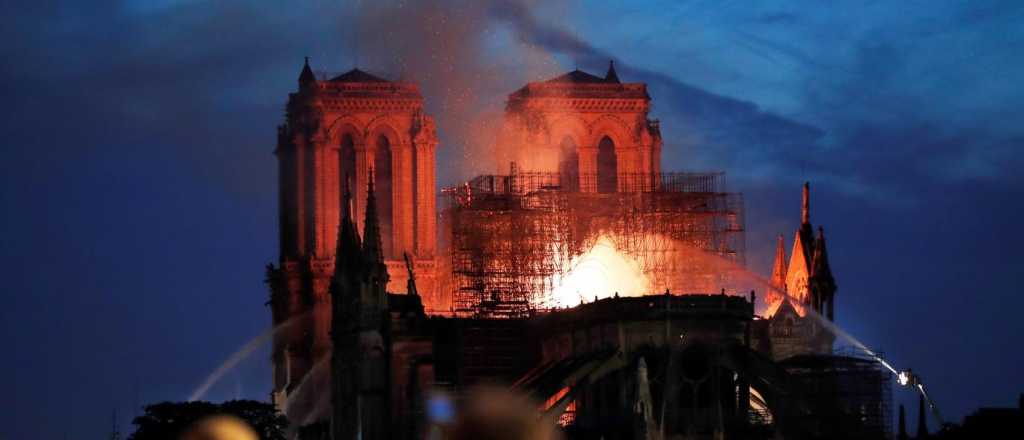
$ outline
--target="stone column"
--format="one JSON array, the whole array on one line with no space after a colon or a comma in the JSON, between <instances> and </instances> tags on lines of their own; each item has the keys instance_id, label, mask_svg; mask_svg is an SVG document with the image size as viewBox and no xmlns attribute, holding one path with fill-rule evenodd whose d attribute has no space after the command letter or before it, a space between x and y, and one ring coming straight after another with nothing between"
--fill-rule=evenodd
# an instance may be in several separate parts
<instances>
[{"instance_id":1,"label":"stone column","mask_svg":"<svg viewBox=\"0 0 1024 440\"><path fill-rule=\"evenodd\" d=\"M313 160L314 184L312 188L314 201L315 230L313 248L313 256L319 258L328 258L334 255L335 249L339 210L340 193L339 168L339 147L330 144L326 135L322 133L313 138L311 148Z\"/></svg>"},{"instance_id":2,"label":"stone column","mask_svg":"<svg viewBox=\"0 0 1024 440\"><path fill-rule=\"evenodd\" d=\"M334 268L333 259L324 259L311 260L311 282L312 316L308 317L312 320L312 351L311 360L314 365L324 359L331 347L331 328L332 310L329 290Z\"/></svg>"},{"instance_id":3,"label":"stone column","mask_svg":"<svg viewBox=\"0 0 1024 440\"><path fill-rule=\"evenodd\" d=\"M414 234L415 244L414 255L420 258L428 258L434 256L436 244L436 206L435 157L436 143L428 141L414 144L415 178L415 185L414 189L415 199L415 230Z\"/></svg>"},{"instance_id":4,"label":"stone column","mask_svg":"<svg viewBox=\"0 0 1024 440\"><path fill-rule=\"evenodd\" d=\"M595 145L588 147L581 147L578 149L579 153L580 192L597 192L597 149Z\"/></svg>"},{"instance_id":5,"label":"stone column","mask_svg":"<svg viewBox=\"0 0 1024 440\"><path fill-rule=\"evenodd\" d=\"M307 200L308 146L304 135L296 134L291 156L293 173L292 177L294 212L293 217L295 221L293 241L294 257L298 259L307 254Z\"/></svg>"},{"instance_id":6,"label":"stone column","mask_svg":"<svg viewBox=\"0 0 1024 440\"><path fill-rule=\"evenodd\" d=\"M393 247L390 254L391 259L401 259L402 252L412 252L414 245L413 241L414 229L413 204L415 203L413 185L413 144L407 141L403 141L393 148L392 195L393 217L392 221L393 229Z\"/></svg>"}]
</instances>

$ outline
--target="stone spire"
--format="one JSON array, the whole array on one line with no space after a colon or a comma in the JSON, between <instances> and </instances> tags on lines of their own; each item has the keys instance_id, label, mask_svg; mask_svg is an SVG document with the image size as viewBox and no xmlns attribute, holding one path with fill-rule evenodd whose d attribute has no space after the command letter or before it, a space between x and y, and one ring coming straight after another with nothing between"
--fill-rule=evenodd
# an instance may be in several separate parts
<instances>
[{"instance_id":1,"label":"stone spire","mask_svg":"<svg viewBox=\"0 0 1024 440\"><path fill-rule=\"evenodd\" d=\"M340 276L345 274L352 275L357 271L360 266L361 254L361 245L359 236L353 219L351 208L351 201L352 197L347 176L345 176L344 193L341 209L341 219L338 226L337 245L335 256L335 271L334 275L336 279Z\"/></svg>"},{"instance_id":2,"label":"stone spire","mask_svg":"<svg viewBox=\"0 0 1024 440\"><path fill-rule=\"evenodd\" d=\"M604 79L606 82L613 83L619 83L621 82L615 70L614 64L614 60L610 60L609 68Z\"/></svg>"},{"instance_id":3,"label":"stone spire","mask_svg":"<svg viewBox=\"0 0 1024 440\"><path fill-rule=\"evenodd\" d=\"M903 404L900 404L899 408L898 421L898 429L897 440L910 440L906 429L905 409Z\"/></svg>"},{"instance_id":4,"label":"stone spire","mask_svg":"<svg viewBox=\"0 0 1024 440\"><path fill-rule=\"evenodd\" d=\"M309 58L308 55L305 59L304 65L301 71L298 81L301 88L316 81L315 76L310 67L309 62Z\"/></svg>"},{"instance_id":5,"label":"stone spire","mask_svg":"<svg viewBox=\"0 0 1024 440\"><path fill-rule=\"evenodd\" d=\"M786 288L786 284L785 279L787 271L786 253L784 245L784 237L780 234L777 238L777 244L774 263L770 281L770 285L775 288L784 291Z\"/></svg>"},{"instance_id":6,"label":"stone spire","mask_svg":"<svg viewBox=\"0 0 1024 440\"><path fill-rule=\"evenodd\" d=\"M919 401L918 420L916 438L919 439L924 439L929 436L927 428L926 420L925 399L922 393L919 397Z\"/></svg>"},{"instance_id":7,"label":"stone spire","mask_svg":"<svg viewBox=\"0 0 1024 440\"><path fill-rule=\"evenodd\" d=\"M382 241L376 201L373 168L369 170L363 240L363 251L364 277L369 283L369 288L367 300L375 304L374 313L387 313L387 286L390 279L387 267L384 261L385 256Z\"/></svg>"},{"instance_id":8,"label":"stone spire","mask_svg":"<svg viewBox=\"0 0 1024 440\"><path fill-rule=\"evenodd\" d=\"M811 288L814 293L815 299L815 307L817 307L819 313L826 312L821 309L823 304L828 303L827 317L832 321L834 312L833 301L834 292L837 288L834 278L829 265L823 228L819 227L818 234L813 245L813 254L811 262L810 278Z\"/></svg>"},{"instance_id":9,"label":"stone spire","mask_svg":"<svg viewBox=\"0 0 1024 440\"><path fill-rule=\"evenodd\" d=\"M348 339L358 327L358 320L361 301L359 282L363 268L360 241L350 209L351 193L346 180L342 205L341 221L339 221L334 264L334 273L330 281L329 290L332 307L331 330L332 344L336 353L340 353L349 341ZM342 357L349 356L346 352ZM336 355L335 360L341 359Z\"/></svg>"},{"instance_id":10,"label":"stone spire","mask_svg":"<svg viewBox=\"0 0 1024 440\"><path fill-rule=\"evenodd\" d=\"M798 231L802 244L802 250L809 267L813 255L814 233L813 228L810 222L810 195L809 182L805 182L803 186L802 193L801 220L801 225Z\"/></svg>"},{"instance_id":11,"label":"stone spire","mask_svg":"<svg viewBox=\"0 0 1024 440\"><path fill-rule=\"evenodd\" d=\"M407 294L414 296L419 296L418 291L416 287L415 276L412 263L408 253L404 251L403 255L405 262L408 274L407 287Z\"/></svg>"},{"instance_id":12,"label":"stone spire","mask_svg":"<svg viewBox=\"0 0 1024 440\"><path fill-rule=\"evenodd\" d=\"M810 201L809 186L809 182L805 182L802 193L801 225L810 225Z\"/></svg>"},{"instance_id":13,"label":"stone spire","mask_svg":"<svg viewBox=\"0 0 1024 440\"><path fill-rule=\"evenodd\" d=\"M375 179L373 169L370 167L367 185L367 194L364 223L363 246L363 250L364 256L368 265L383 264L383 253L381 235L376 203L375 190Z\"/></svg>"}]
</instances>

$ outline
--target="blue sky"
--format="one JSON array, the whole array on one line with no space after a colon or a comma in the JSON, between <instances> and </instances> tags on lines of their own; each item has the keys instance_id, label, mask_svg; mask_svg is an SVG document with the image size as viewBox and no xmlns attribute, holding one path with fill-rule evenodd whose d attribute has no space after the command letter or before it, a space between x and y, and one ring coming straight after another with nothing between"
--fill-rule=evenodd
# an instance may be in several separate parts
<instances>
[{"instance_id":1,"label":"blue sky","mask_svg":"<svg viewBox=\"0 0 1024 440\"><path fill-rule=\"evenodd\" d=\"M856 336L923 375L943 411L954 421L980 405L1012 405L1023 390L1019 284L1022 241L1017 225L1024 193L1021 88L1024 7L1017 2L770 2L720 1L579 3L514 1L371 4L332 2L266 3L230 1L79 2L42 1L0 5L0 90L8 113L0 122L5 158L0 165L0 201L6 214L0 221L0 274L5 281L0 333L9 344L0 383L16 405L0 416L0 438L58 438L107 434L112 410L118 408L124 428L138 403L184 399L222 360L269 324L262 267L276 258L275 130L305 55L313 57L314 68L338 71L354 66L419 82L442 137L439 180L447 185L493 167L486 157L487 136L506 94L523 84L575 68L601 73L613 57L624 81L648 81L665 136L665 169L727 171L732 189L746 194L748 264L767 273L776 234L791 235L798 223L799 185L809 179L813 189L812 222L825 226L837 281L837 322ZM257 353L211 391L210 398L267 397L270 375L266 353ZM897 401L913 402L913 396L896 389ZM54 411L71 415L54 423Z\"/></svg>"}]
</instances>

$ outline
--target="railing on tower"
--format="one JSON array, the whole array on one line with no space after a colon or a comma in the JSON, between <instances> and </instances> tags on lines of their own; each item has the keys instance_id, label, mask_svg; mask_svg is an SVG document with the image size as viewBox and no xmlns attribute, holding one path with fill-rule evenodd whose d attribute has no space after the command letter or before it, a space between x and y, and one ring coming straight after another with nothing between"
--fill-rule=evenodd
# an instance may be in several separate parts
<instances>
[{"instance_id":1,"label":"railing on tower","mask_svg":"<svg viewBox=\"0 0 1024 440\"><path fill-rule=\"evenodd\" d=\"M466 196L491 194L524 195L540 191L578 192L578 188L596 188L597 174L582 174L567 178L578 178L578 184L564 181L568 176L555 172L519 172L511 175L480 175L460 186L443 189L443 192L456 198L455 202L466 201ZM725 174L721 172L667 172L665 173L617 173L617 193L628 193L673 192L680 193L725 193Z\"/></svg>"}]
</instances>

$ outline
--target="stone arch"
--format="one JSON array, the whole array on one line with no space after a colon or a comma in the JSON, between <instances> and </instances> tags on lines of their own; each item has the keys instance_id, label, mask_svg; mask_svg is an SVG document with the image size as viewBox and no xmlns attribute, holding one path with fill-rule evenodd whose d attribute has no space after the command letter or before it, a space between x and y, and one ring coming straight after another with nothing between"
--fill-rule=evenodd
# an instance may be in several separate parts
<instances>
[{"instance_id":1,"label":"stone arch","mask_svg":"<svg viewBox=\"0 0 1024 440\"><path fill-rule=\"evenodd\" d=\"M603 137L607 137L612 140L616 147L618 152L626 148L631 144L630 125L620 118L616 116L607 114L599 117L590 124L588 130L590 135L589 144L596 147Z\"/></svg>"},{"instance_id":2,"label":"stone arch","mask_svg":"<svg viewBox=\"0 0 1024 440\"><path fill-rule=\"evenodd\" d=\"M349 191L352 196L356 198L356 194L357 156L357 149L363 148L361 143L357 143L357 133L345 131L341 133L339 141L336 143L338 151L338 176L340 188L339 194L343 197L341 203L344 203L345 191Z\"/></svg>"},{"instance_id":3,"label":"stone arch","mask_svg":"<svg viewBox=\"0 0 1024 440\"><path fill-rule=\"evenodd\" d=\"M358 146L363 144L364 140L364 132L360 128L361 124L358 119L351 115L343 115L333 120L329 125L327 130L331 146L337 148L344 136L347 135L351 136L354 144Z\"/></svg>"},{"instance_id":4,"label":"stone arch","mask_svg":"<svg viewBox=\"0 0 1024 440\"><path fill-rule=\"evenodd\" d=\"M373 167L384 257L388 259L400 258L403 251L410 250L415 234L412 228L414 211L412 204L414 187L412 187L415 158L409 125L409 121L390 115L379 115L367 124L366 168Z\"/></svg>"},{"instance_id":5,"label":"stone arch","mask_svg":"<svg viewBox=\"0 0 1024 440\"><path fill-rule=\"evenodd\" d=\"M329 126L328 130L329 142L328 146L331 150L336 151L337 175L339 190L338 194L343 198L346 184L354 185L356 178L356 151L361 149L365 146L364 132L359 128L360 124L357 118L350 115L344 115L334 120ZM350 189L355 196L356 189L353 185Z\"/></svg>"},{"instance_id":6,"label":"stone arch","mask_svg":"<svg viewBox=\"0 0 1024 440\"><path fill-rule=\"evenodd\" d=\"M371 136L370 141L373 152L373 161L369 165L373 170L373 181L378 210L382 244L385 258L389 258L393 247L393 222L394 214L395 168L394 151L395 147L387 136L381 132Z\"/></svg>"},{"instance_id":7,"label":"stone arch","mask_svg":"<svg viewBox=\"0 0 1024 440\"><path fill-rule=\"evenodd\" d=\"M588 138L588 126L585 120L579 116L574 114L562 116L552 120L549 124L549 143L558 146L566 136L569 136L578 148L586 145Z\"/></svg>"},{"instance_id":8,"label":"stone arch","mask_svg":"<svg viewBox=\"0 0 1024 440\"><path fill-rule=\"evenodd\" d=\"M590 125L591 144L595 150L596 155L601 156L595 161L598 192L630 191L634 185L630 181L632 177L627 175L638 171L636 166L637 156L635 146L629 130L630 125L621 118L615 115L605 114L594 120ZM610 141L613 149L602 154L601 143L605 140Z\"/></svg>"},{"instance_id":9,"label":"stone arch","mask_svg":"<svg viewBox=\"0 0 1024 440\"><path fill-rule=\"evenodd\" d=\"M385 136L393 148L404 144L408 144L408 136L399 135L400 131L395 127L399 127L403 124L400 124L388 115L382 115L375 118L366 124L365 137L367 141L367 149L373 148L372 143L380 136Z\"/></svg>"}]
</instances>

